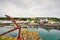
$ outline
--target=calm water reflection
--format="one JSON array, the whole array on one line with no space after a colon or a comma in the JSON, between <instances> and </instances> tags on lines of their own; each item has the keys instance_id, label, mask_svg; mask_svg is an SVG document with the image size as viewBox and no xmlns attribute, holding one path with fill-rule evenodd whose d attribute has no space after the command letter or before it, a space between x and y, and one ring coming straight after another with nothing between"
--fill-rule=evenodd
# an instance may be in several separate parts
<instances>
[{"instance_id":1,"label":"calm water reflection","mask_svg":"<svg viewBox=\"0 0 60 40\"><path fill-rule=\"evenodd\" d=\"M56 30L52 29L48 32L48 30L41 28L28 28L29 31L34 31L38 32L39 36L41 36L43 40L56 40L60 39L60 30ZM0 27L0 34L13 28L12 26L7 26L5 27ZM16 37L18 33L18 30L11 32L5 35ZM23 27L22 30L24 29Z\"/></svg>"}]
</instances>

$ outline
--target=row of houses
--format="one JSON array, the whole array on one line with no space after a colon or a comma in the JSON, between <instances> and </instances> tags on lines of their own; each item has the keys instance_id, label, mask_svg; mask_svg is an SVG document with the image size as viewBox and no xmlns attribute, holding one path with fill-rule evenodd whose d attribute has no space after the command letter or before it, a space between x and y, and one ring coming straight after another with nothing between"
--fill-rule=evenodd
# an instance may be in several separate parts
<instances>
[{"instance_id":1,"label":"row of houses","mask_svg":"<svg viewBox=\"0 0 60 40\"><path fill-rule=\"evenodd\" d=\"M12 21L10 20L0 20L0 23L12 23ZM29 20L25 21L22 21L16 20L16 23L26 23L31 22Z\"/></svg>"},{"instance_id":2,"label":"row of houses","mask_svg":"<svg viewBox=\"0 0 60 40\"><path fill-rule=\"evenodd\" d=\"M48 20L47 18L38 18L37 21L37 23L45 24L48 23L49 24L60 23L59 21L55 22L55 21ZM20 20L16 20L17 23L26 23L33 22L34 24L34 20L30 20L32 21L28 20L24 21L22 20L18 21ZM10 20L0 20L0 23L12 23L12 21Z\"/></svg>"},{"instance_id":3,"label":"row of houses","mask_svg":"<svg viewBox=\"0 0 60 40\"><path fill-rule=\"evenodd\" d=\"M43 24L53 24L60 23L59 21L55 21L49 20L46 18L38 18L38 23Z\"/></svg>"}]
</instances>

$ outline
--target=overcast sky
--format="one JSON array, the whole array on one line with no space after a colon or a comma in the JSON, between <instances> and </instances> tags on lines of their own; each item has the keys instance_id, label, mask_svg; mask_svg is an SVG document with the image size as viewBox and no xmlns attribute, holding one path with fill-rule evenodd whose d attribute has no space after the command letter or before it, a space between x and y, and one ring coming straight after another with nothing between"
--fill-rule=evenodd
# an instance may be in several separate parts
<instances>
[{"instance_id":1,"label":"overcast sky","mask_svg":"<svg viewBox=\"0 0 60 40\"><path fill-rule=\"evenodd\" d=\"M13 17L56 17L60 18L60 0L0 0L0 17L3 17L5 15L9 15Z\"/></svg>"}]
</instances>

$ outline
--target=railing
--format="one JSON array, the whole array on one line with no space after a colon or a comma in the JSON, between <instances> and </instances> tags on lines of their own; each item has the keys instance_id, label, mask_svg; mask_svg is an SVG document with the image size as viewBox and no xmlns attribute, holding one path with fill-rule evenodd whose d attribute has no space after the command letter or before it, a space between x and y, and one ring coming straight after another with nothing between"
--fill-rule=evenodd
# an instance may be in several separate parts
<instances>
[{"instance_id":1,"label":"railing","mask_svg":"<svg viewBox=\"0 0 60 40\"><path fill-rule=\"evenodd\" d=\"M14 31L18 29L18 36L16 40L23 40L22 36L21 38L20 35L21 29L21 25L17 24L15 20L11 17L7 15L4 15L11 20L17 27L14 28L8 31L1 34L0 35L1 36L2 36L10 32Z\"/></svg>"}]
</instances>

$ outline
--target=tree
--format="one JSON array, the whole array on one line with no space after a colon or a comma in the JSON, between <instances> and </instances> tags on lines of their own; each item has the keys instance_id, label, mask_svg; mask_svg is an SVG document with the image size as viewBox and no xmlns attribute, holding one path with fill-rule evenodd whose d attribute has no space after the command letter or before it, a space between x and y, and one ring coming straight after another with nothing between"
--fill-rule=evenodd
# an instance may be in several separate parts
<instances>
[{"instance_id":1,"label":"tree","mask_svg":"<svg viewBox=\"0 0 60 40\"><path fill-rule=\"evenodd\" d=\"M58 21L57 18L48 18L49 20L57 22Z\"/></svg>"}]
</instances>

